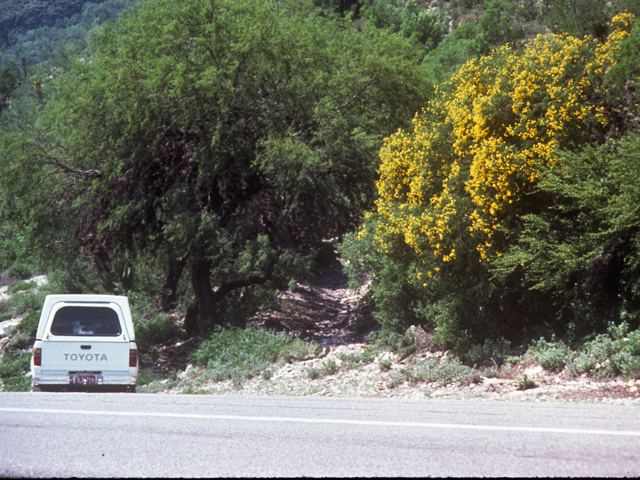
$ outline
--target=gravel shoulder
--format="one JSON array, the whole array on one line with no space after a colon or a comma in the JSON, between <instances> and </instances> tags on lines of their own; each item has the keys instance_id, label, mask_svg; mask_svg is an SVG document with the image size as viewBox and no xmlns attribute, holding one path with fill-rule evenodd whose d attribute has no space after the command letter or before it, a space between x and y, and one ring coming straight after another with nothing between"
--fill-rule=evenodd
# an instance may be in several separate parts
<instances>
[{"instance_id":1,"label":"gravel shoulder","mask_svg":"<svg viewBox=\"0 0 640 480\"><path fill-rule=\"evenodd\" d=\"M556 401L572 401L640 405L640 380L631 380L626 382L621 379L600 381L587 377L568 378L563 374L552 374L535 365L524 368L515 367L506 378L490 378L480 377L477 383L472 382L467 385L454 381L446 385L436 382L429 383L404 381L398 383L397 379L405 376L404 371L420 359L420 355L400 362L394 353L386 353L382 356L392 362L392 367L385 371L381 370L379 360L368 364L353 366L341 358L362 354L368 346L363 342L332 347L327 357L274 365L270 379L257 376L238 385L230 380L215 382L204 380L206 370L189 366L179 376L179 385L164 391L169 394L186 393L252 395L286 395L303 396L308 395L350 397L391 397L421 399L437 398L456 399L533 401L537 402ZM311 379L308 372L312 369L321 370L326 364L335 364L338 372ZM524 373L534 382L534 387L520 390L517 378ZM422 355L427 356L439 357L442 362L446 361L444 352Z\"/></svg>"}]
</instances>

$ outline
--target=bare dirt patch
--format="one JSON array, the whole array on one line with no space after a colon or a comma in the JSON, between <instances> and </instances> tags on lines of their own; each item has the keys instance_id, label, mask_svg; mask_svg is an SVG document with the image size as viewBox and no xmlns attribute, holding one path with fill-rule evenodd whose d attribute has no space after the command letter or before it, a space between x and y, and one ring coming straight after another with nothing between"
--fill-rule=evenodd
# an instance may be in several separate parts
<instances>
[{"instance_id":1,"label":"bare dirt patch","mask_svg":"<svg viewBox=\"0 0 640 480\"><path fill-rule=\"evenodd\" d=\"M248 323L252 326L284 331L292 335L308 341L315 341L322 347L364 342L368 334L377 327L367 307L359 303L366 290L354 291L348 288L348 282L337 259L332 258L319 267L316 277L306 282L298 283L292 291L282 292L278 307L260 313Z\"/></svg>"}]
</instances>

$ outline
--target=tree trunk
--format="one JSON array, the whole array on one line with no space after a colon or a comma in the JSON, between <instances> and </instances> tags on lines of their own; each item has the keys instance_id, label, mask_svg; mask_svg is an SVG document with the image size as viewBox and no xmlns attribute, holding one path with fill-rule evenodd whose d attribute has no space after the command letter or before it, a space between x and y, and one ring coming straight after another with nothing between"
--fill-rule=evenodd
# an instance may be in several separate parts
<instances>
[{"instance_id":1,"label":"tree trunk","mask_svg":"<svg viewBox=\"0 0 640 480\"><path fill-rule=\"evenodd\" d=\"M195 304L191 307L185 320L185 328L192 337L190 332L199 332L201 330L199 325L208 324L214 321L214 316L216 300L210 282L210 261L202 259L195 259L191 267L191 281L195 296Z\"/></svg>"},{"instance_id":2,"label":"tree trunk","mask_svg":"<svg viewBox=\"0 0 640 480\"><path fill-rule=\"evenodd\" d=\"M196 337L200 332L198 324L198 319L197 304L195 303L190 307L189 307L186 313L184 323L185 330L189 338Z\"/></svg>"},{"instance_id":3,"label":"tree trunk","mask_svg":"<svg viewBox=\"0 0 640 480\"><path fill-rule=\"evenodd\" d=\"M275 261L270 264L262 275L256 275L240 280L235 280L227 282L219 286L214 293L210 281L210 274L211 266L209 261L200 259L199 261L194 261L191 267L191 279L195 297L195 303L189 308L185 317L185 330L189 336L196 336L203 330L202 327L216 324L215 313L215 308L216 304L232 291L249 286L263 284L268 281L273 272Z\"/></svg>"},{"instance_id":4,"label":"tree trunk","mask_svg":"<svg viewBox=\"0 0 640 480\"><path fill-rule=\"evenodd\" d=\"M180 279L186 263L184 260L178 260L174 258L170 258L168 264L168 271L162 286L162 293L159 302L160 310L167 312L174 308L177 300L177 290Z\"/></svg>"}]
</instances>

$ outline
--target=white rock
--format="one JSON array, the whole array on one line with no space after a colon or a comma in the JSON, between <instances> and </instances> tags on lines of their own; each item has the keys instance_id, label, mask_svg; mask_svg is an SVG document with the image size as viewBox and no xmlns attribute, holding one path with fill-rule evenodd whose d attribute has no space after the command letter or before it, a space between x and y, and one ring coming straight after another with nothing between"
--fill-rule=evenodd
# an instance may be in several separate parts
<instances>
[{"instance_id":1,"label":"white rock","mask_svg":"<svg viewBox=\"0 0 640 480\"><path fill-rule=\"evenodd\" d=\"M0 337L4 337L4 336L8 335L9 331L20 323L22 319L22 317L19 317L11 319L1 322L0 323Z\"/></svg>"},{"instance_id":2,"label":"white rock","mask_svg":"<svg viewBox=\"0 0 640 480\"><path fill-rule=\"evenodd\" d=\"M544 369L539 365L533 365L524 370L524 374L528 376L533 376L538 375L543 372Z\"/></svg>"}]
</instances>

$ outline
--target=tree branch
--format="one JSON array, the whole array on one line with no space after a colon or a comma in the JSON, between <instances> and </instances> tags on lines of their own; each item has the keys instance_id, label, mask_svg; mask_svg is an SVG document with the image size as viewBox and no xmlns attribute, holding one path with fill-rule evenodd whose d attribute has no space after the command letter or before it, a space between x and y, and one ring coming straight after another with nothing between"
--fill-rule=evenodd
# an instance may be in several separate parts
<instances>
[{"instance_id":1,"label":"tree branch","mask_svg":"<svg viewBox=\"0 0 640 480\"><path fill-rule=\"evenodd\" d=\"M225 296L232 291L237 289L254 285L261 285L267 282L271 278L273 271L275 262L272 262L262 274L251 276L245 279L233 280L222 284L213 294L213 300L216 302L220 301Z\"/></svg>"},{"instance_id":2,"label":"tree branch","mask_svg":"<svg viewBox=\"0 0 640 480\"><path fill-rule=\"evenodd\" d=\"M55 166L61 171L71 174L75 178L83 178L87 180L92 180L101 177L102 173L101 170L94 169L84 170L77 169L70 167L63 162L66 162L47 153L44 148L38 145L37 148L41 151L41 155L45 164Z\"/></svg>"},{"instance_id":3,"label":"tree branch","mask_svg":"<svg viewBox=\"0 0 640 480\"><path fill-rule=\"evenodd\" d=\"M342 103L343 104L339 107L341 108L346 106L363 93L369 89L372 88L378 84L374 83L364 88L357 93L349 99Z\"/></svg>"}]
</instances>

